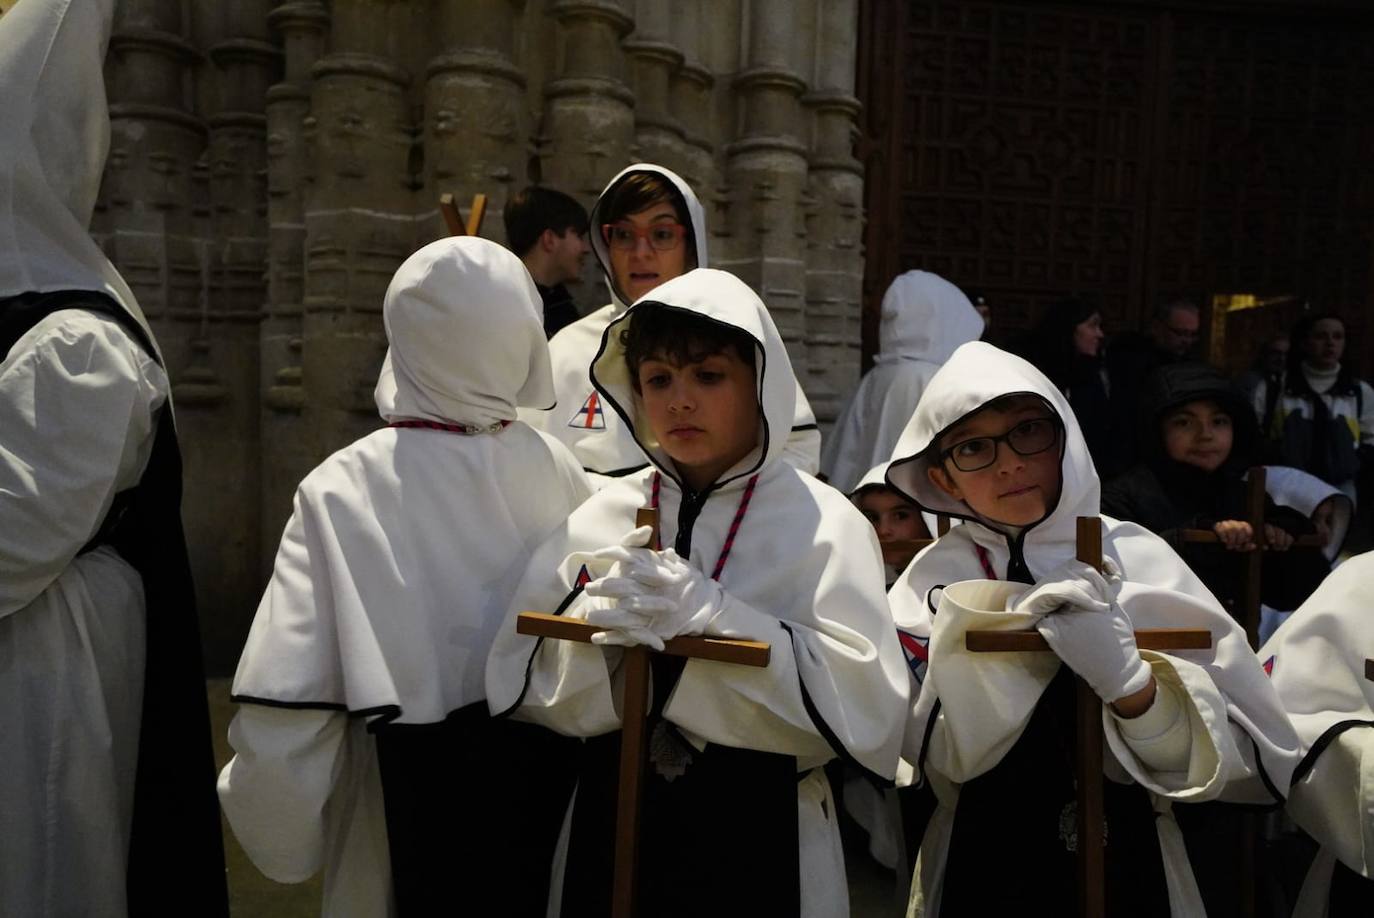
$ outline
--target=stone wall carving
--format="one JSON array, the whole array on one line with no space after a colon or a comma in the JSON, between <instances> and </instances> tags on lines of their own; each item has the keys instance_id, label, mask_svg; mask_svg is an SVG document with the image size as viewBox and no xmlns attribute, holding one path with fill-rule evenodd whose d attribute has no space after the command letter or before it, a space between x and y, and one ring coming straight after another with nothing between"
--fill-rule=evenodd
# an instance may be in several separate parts
<instances>
[{"instance_id":1,"label":"stone wall carving","mask_svg":"<svg viewBox=\"0 0 1374 918\"><path fill-rule=\"evenodd\" d=\"M464 207L476 192L490 196L484 236L502 241L502 208L511 193L536 180L590 203L612 174L638 158L662 162L689 180L707 208L713 263L745 277L769 302L822 422L832 419L856 377L862 253L862 168L852 153L857 0L395 0L251 0L227 5L200 0L122 0L108 61L113 140L94 229L148 312L167 354L186 452L186 513L212 670L230 671L258 599L298 480L330 452L378 426L371 392L385 346L379 314L388 280L405 255L443 232L436 198L450 191ZM591 273L576 292L585 311L601 305L605 291Z\"/></svg>"}]
</instances>

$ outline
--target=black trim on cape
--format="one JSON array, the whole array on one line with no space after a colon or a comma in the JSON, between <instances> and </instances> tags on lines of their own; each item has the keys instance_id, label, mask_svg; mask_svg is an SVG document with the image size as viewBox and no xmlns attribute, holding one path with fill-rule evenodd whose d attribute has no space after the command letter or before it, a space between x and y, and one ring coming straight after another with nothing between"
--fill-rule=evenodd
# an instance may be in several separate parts
<instances>
[{"instance_id":1,"label":"black trim on cape","mask_svg":"<svg viewBox=\"0 0 1374 918\"><path fill-rule=\"evenodd\" d=\"M128 914L134 916L163 914L170 903L185 914L228 917L228 894L202 652L191 572L181 518L182 464L170 402L158 412L153 447L143 474L117 525L107 532L107 543L138 572L144 586L146 617L146 659L127 873ZM0 309L0 353L6 354L21 337L48 315L66 309L78 309L115 321L153 359L161 363L151 337L117 301L98 291L71 290L48 293L27 293L11 299Z\"/></svg>"},{"instance_id":2,"label":"black trim on cape","mask_svg":"<svg viewBox=\"0 0 1374 918\"><path fill-rule=\"evenodd\" d=\"M1350 719L1337 722L1330 726L1317 738L1294 770L1290 783L1290 788L1306 777L1307 773L1315 766L1316 760L1339 735L1354 727L1374 727L1374 721Z\"/></svg>"}]
</instances>

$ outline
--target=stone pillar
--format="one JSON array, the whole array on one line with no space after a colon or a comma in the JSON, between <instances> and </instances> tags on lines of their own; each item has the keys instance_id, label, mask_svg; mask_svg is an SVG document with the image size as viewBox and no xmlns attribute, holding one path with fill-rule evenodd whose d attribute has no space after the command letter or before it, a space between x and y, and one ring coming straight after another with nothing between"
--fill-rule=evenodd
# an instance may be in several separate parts
<instances>
[{"instance_id":1,"label":"stone pillar","mask_svg":"<svg viewBox=\"0 0 1374 918\"><path fill-rule=\"evenodd\" d=\"M481 236L505 242L503 210L512 192L526 184L526 143L529 136L524 74L513 60L519 9L518 0L466 0L438 5L437 31L443 51L428 63L424 93L424 144L425 180L420 210L434 214L426 225L431 239L445 235L447 230L437 211L437 198L444 192L453 193L464 214L475 193L487 194L489 201Z\"/></svg>"},{"instance_id":2,"label":"stone pillar","mask_svg":"<svg viewBox=\"0 0 1374 918\"><path fill-rule=\"evenodd\" d=\"M386 345L380 318L384 294L395 269L413 249L416 240L410 160L414 134L407 91L411 76L386 56L389 16L411 6L405 2L377 4L362 0L336 0L331 9L330 42L332 53L312 66L311 113L305 124L313 180L307 194L305 216L305 272L302 369L307 401L300 432L305 450L317 460L381 425L371 396Z\"/></svg>"},{"instance_id":3,"label":"stone pillar","mask_svg":"<svg viewBox=\"0 0 1374 918\"><path fill-rule=\"evenodd\" d=\"M852 152L860 104L853 94L857 43L857 5L855 0L821 0L814 90L801 100L812 121L809 197L815 202L807 217L806 280L807 301L805 342L810 373L807 388L814 411L823 424L834 420L856 383L859 360L859 327L863 274L862 236L863 168Z\"/></svg>"},{"instance_id":4,"label":"stone pillar","mask_svg":"<svg viewBox=\"0 0 1374 918\"><path fill-rule=\"evenodd\" d=\"M733 271L758 292L768 306L786 344L799 380L809 389L805 348L805 230L802 214L807 177L807 155L800 99L807 86L795 68L793 59L800 34L797 6L786 0L756 0L749 7L747 57L734 82L740 108L740 136L726 148L726 174L733 191L728 221L733 253L721 266Z\"/></svg>"},{"instance_id":5,"label":"stone pillar","mask_svg":"<svg viewBox=\"0 0 1374 918\"><path fill-rule=\"evenodd\" d=\"M545 104L538 148L543 183L588 201L597 196L611 176L635 157L634 96L625 81L625 62L620 40L629 30L633 22L618 0L557 0L551 10L559 29L558 76L544 87Z\"/></svg>"},{"instance_id":6,"label":"stone pillar","mask_svg":"<svg viewBox=\"0 0 1374 918\"><path fill-rule=\"evenodd\" d=\"M304 208L308 170L302 121L310 114L310 68L321 57L329 19L319 0L284 0L268 15L268 23L280 36L284 52L284 79L266 91L267 147L267 294L259 335L262 442L261 537L261 569L266 576L291 507L293 492L316 458L299 432L306 398L301 365L305 235Z\"/></svg>"},{"instance_id":7,"label":"stone pillar","mask_svg":"<svg viewBox=\"0 0 1374 918\"><path fill-rule=\"evenodd\" d=\"M661 164L679 173L684 172L687 159L685 132L672 111L675 73L683 64L684 56L670 38L676 22L669 0L636 0L635 32L622 45L630 59L635 97L635 120L638 157L645 161Z\"/></svg>"},{"instance_id":8,"label":"stone pillar","mask_svg":"<svg viewBox=\"0 0 1374 918\"><path fill-rule=\"evenodd\" d=\"M709 213L709 200L721 185L721 176L714 159L715 146L712 137L711 91L715 78L702 61L701 0L675 0L672 5L672 30L682 50L682 63L673 73L671 89L670 106L674 121L682 133L683 141L679 161L680 173L708 207L708 221L716 215Z\"/></svg>"}]
</instances>

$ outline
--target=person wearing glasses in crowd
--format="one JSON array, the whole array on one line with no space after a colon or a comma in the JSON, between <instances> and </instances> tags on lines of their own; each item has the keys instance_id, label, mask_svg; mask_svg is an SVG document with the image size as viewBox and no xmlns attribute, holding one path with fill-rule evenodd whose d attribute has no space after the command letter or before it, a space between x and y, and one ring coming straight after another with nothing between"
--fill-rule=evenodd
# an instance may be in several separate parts
<instances>
[{"instance_id":1,"label":"person wearing glasses in crowd","mask_svg":"<svg viewBox=\"0 0 1374 918\"><path fill-rule=\"evenodd\" d=\"M1105 360L1112 411L1118 418L1133 419L1138 416L1138 407L1144 381L1159 367L1191 359L1199 337L1201 320L1199 307L1186 299L1162 302L1154 311L1146 332L1128 331L1113 336L1107 344ZM1131 467L1139 452L1138 437L1128 423L1123 431L1115 470Z\"/></svg>"},{"instance_id":2,"label":"person wearing glasses in crowd","mask_svg":"<svg viewBox=\"0 0 1374 918\"><path fill-rule=\"evenodd\" d=\"M902 755L916 770L916 786L930 786L939 802L920 843L909 916L1013 914L1031 900L1046 914L1069 914L1075 909L1076 808L1072 756L1075 746L1074 673L1102 700L1105 735L1106 912L1114 916L1203 915L1170 805L1226 797L1246 802L1277 804L1297 761L1297 738L1242 630L1164 541L1137 525L1099 516L1099 480L1073 410L1059 388L1027 362L983 342L964 344L931 380L894 453L886 481L924 509L964 520L915 558L888 593L903 648L912 648L911 699ZM1037 628L1053 654L976 654L965 649L967 630ZM1138 649L1134 630L1157 627L1206 628L1214 646L1184 655ZM1076 517L1100 517L1104 570L1076 561ZM997 864L998 883L987 883L988 864Z\"/></svg>"},{"instance_id":3,"label":"person wearing glasses in crowd","mask_svg":"<svg viewBox=\"0 0 1374 918\"><path fill-rule=\"evenodd\" d=\"M557 402L549 411L522 411L521 419L557 438L572 450L597 487L644 467L645 459L633 436L592 383L588 368L602 349L604 332L630 305L660 285L695 268L708 266L707 233L703 208L689 185L672 171L653 164L641 163L629 166L612 179L593 206L589 222L592 250L603 270L611 302L560 331L549 341ZM819 467L820 433L810 406L798 385L794 420L783 459L812 474Z\"/></svg>"}]
</instances>

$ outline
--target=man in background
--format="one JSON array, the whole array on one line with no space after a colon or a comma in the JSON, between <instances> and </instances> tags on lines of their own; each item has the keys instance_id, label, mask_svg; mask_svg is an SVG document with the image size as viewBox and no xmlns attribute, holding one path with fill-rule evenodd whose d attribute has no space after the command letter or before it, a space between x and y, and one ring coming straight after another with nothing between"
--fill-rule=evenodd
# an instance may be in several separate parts
<instances>
[{"instance_id":1,"label":"man in background","mask_svg":"<svg viewBox=\"0 0 1374 918\"><path fill-rule=\"evenodd\" d=\"M521 191L507 203L504 215L508 246L522 261L534 280L543 301L544 330L547 338L579 318L580 314L564 284L580 278L583 262L590 249L587 239L588 212L572 197L547 187L531 186Z\"/></svg>"},{"instance_id":2,"label":"man in background","mask_svg":"<svg viewBox=\"0 0 1374 918\"><path fill-rule=\"evenodd\" d=\"M1179 299L1160 303L1155 309L1145 332L1127 331L1115 336L1109 341L1105 361L1112 410L1120 425L1120 431L1123 468L1132 464L1138 453L1136 423L1141 390L1147 378L1159 367L1193 358L1199 336L1201 319L1199 307L1190 301Z\"/></svg>"}]
</instances>

